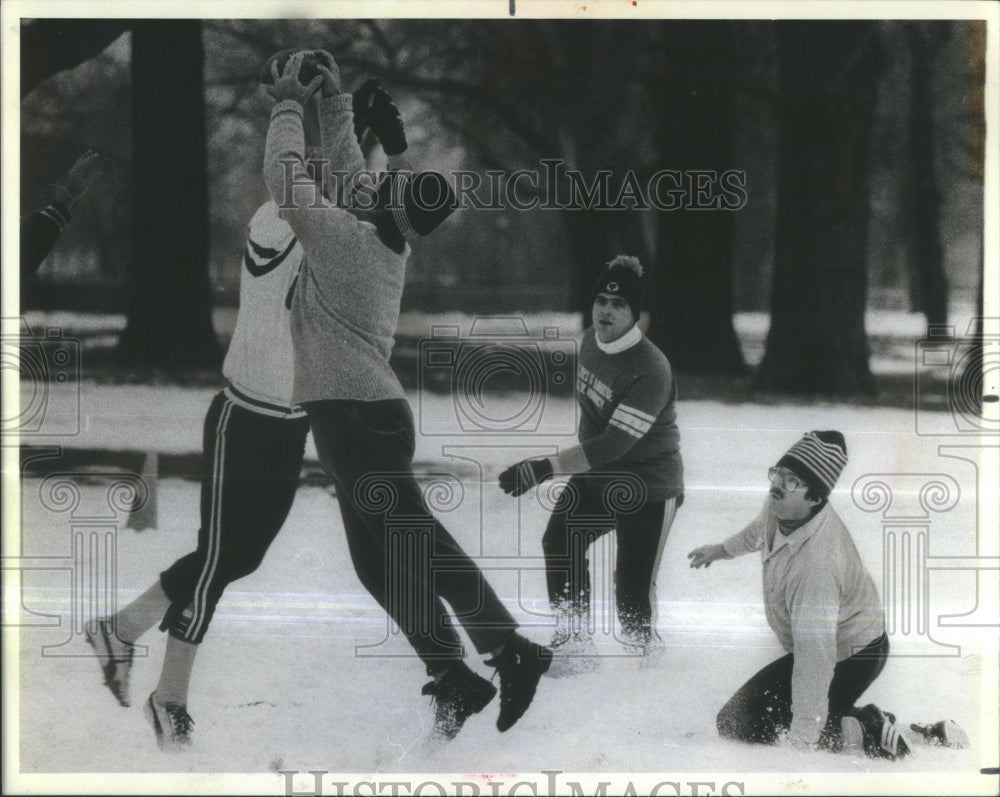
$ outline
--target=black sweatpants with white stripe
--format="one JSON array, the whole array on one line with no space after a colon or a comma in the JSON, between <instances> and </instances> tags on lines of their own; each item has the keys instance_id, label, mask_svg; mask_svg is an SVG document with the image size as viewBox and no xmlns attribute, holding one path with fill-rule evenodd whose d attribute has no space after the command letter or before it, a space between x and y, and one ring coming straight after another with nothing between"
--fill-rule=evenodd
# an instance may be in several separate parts
<instances>
[{"instance_id":1,"label":"black sweatpants with white stripe","mask_svg":"<svg viewBox=\"0 0 1000 797\"><path fill-rule=\"evenodd\" d=\"M792 721L792 678L794 666L794 654L787 654L762 668L734 694L717 715L717 729L722 737L749 743L774 744L782 733L788 730ZM837 750L841 743L840 719L851 711L862 695L884 669L889 653L889 639L885 632L866 647L836 664L828 695L828 717L818 744L827 749Z\"/></svg>"},{"instance_id":2,"label":"black sweatpants with white stripe","mask_svg":"<svg viewBox=\"0 0 1000 797\"><path fill-rule=\"evenodd\" d=\"M234 402L222 391L214 399L205 420L203 440L203 471L201 475L201 526L196 550L180 559L160 574L161 585L172 603L160 627L186 642L201 643L225 588L234 581L256 570L288 515L299 483L309 422L306 417L282 418L254 411Z\"/></svg>"},{"instance_id":3,"label":"black sweatpants with white stripe","mask_svg":"<svg viewBox=\"0 0 1000 797\"><path fill-rule=\"evenodd\" d=\"M665 543L680 499L650 500L644 499L642 486L635 483L637 477L627 474L619 480L603 475L577 474L570 479L550 518L542 540L550 604L557 613L568 616L572 631L580 633L590 626L591 587L589 549L611 531L616 530L616 552L607 560L615 563L614 577L616 608L625 641L644 646L651 640L655 606L655 581Z\"/></svg>"}]
</instances>

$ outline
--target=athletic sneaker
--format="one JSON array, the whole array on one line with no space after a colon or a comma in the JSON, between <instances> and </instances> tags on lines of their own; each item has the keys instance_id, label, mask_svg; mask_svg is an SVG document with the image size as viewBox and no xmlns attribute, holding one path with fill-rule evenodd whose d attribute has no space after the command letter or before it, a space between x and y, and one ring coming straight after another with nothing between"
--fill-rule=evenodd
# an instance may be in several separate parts
<instances>
[{"instance_id":1,"label":"athletic sneaker","mask_svg":"<svg viewBox=\"0 0 1000 797\"><path fill-rule=\"evenodd\" d=\"M541 676L550 668L553 654L551 650L530 641L520 635L515 633L498 654L486 661L487 665L495 667L500 676L500 712L496 725L499 731L504 732L513 726L527 710L533 699Z\"/></svg>"},{"instance_id":2,"label":"athletic sneaker","mask_svg":"<svg viewBox=\"0 0 1000 797\"><path fill-rule=\"evenodd\" d=\"M448 740L452 739L456 736L470 716L480 712L496 695L497 689L489 681L475 673L463 661L452 666L439 680L426 683L422 690L422 694L431 696L435 707L434 734Z\"/></svg>"},{"instance_id":3,"label":"athletic sneaker","mask_svg":"<svg viewBox=\"0 0 1000 797\"><path fill-rule=\"evenodd\" d=\"M872 703L860 709L854 709L852 714L861 724L864 736L864 749L866 754L871 757L879 757L894 760L904 757L910 753L909 747L896 726L893 715L885 713Z\"/></svg>"},{"instance_id":4,"label":"athletic sneaker","mask_svg":"<svg viewBox=\"0 0 1000 797\"><path fill-rule=\"evenodd\" d=\"M951 719L930 724L924 725L913 723L910 728L921 736L926 743L948 747L962 749L968 748L970 743L967 733Z\"/></svg>"},{"instance_id":5,"label":"athletic sneaker","mask_svg":"<svg viewBox=\"0 0 1000 797\"><path fill-rule=\"evenodd\" d=\"M841 718L841 745L838 751L845 754L857 756L864 755L864 734L862 726L860 722L856 717L850 716L845 716Z\"/></svg>"},{"instance_id":6,"label":"athletic sneaker","mask_svg":"<svg viewBox=\"0 0 1000 797\"><path fill-rule=\"evenodd\" d=\"M166 751L179 751L191 746L192 727L195 723L186 710L186 706L175 703L160 703L154 690L150 695L144 707L144 713L154 730L160 749Z\"/></svg>"},{"instance_id":7,"label":"athletic sneaker","mask_svg":"<svg viewBox=\"0 0 1000 797\"><path fill-rule=\"evenodd\" d=\"M130 676L134 655L135 646L118 638L110 618L101 618L88 624L85 628L85 638L97 655L104 677L105 683L122 706L130 706Z\"/></svg>"}]
</instances>

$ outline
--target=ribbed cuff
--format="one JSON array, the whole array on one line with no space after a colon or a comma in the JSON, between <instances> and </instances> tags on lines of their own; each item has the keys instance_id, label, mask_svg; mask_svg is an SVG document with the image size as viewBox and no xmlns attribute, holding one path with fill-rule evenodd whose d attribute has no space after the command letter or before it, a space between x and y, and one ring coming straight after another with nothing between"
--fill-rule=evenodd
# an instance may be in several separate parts
<instances>
[{"instance_id":1,"label":"ribbed cuff","mask_svg":"<svg viewBox=\"0 0 1000 797\"><path fill-rule=\"evenodd\" d=\"M319 102L319 106L321 110L328 109L334 111L344 111L353 109L353 96L349 93L342 93L336 95L320 97Z\"/></svg>"},{"instance_id":2,"label":"ribbed cuff","mask_svg":"<svg viewBox=\"0 0 1000 797\"><path fill-rule=\"evenodd\" d=\"M303 115L303 107L297 100L287 99L276 103L272 108L270 118L272 119L279 114L287 112L294 112L301 116Z\"/></svg>"}]
</instances>

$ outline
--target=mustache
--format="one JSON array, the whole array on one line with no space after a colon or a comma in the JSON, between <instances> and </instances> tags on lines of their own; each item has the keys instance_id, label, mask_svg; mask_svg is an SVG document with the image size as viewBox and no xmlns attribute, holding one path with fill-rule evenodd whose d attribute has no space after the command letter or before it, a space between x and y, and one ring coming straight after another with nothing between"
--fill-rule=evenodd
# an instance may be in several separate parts
<instances>
[{"instance_id":1,"label":"mustache","mask_svg":"<svg viewBox=\"0 0 1000 797\"><path fill-rule=\"evenodd\" d=\"M777 487L773 486L769 490L769 494L776 499L780 499L784 497L784 492Z\"/></svg>"}]
</instances>

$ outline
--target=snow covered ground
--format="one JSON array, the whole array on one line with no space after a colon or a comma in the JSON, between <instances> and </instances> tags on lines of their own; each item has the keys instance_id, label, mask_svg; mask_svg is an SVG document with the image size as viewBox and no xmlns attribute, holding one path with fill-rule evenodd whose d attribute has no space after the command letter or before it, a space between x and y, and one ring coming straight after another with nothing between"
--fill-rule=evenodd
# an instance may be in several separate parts
<instances>
[{"instance_id":1,"label":"snow covered ground","mask_svg":"<svg viewBox=\"0 0 1000 797\"><path fill-rule=\"evenodd\" d=\"M831 404L758 406L682 400L678 406L688 494L667 543L658 580L658 629L666 645L654 660L645 664L624 655L611 630L599 629L600 666L573 678L544 678L530 712L506 735L495 730L496 703L471 719L455 741L433 748L422 739L432 716L422 667L357 580L349 561L335 499L323 486L302 486L285 528L260 569L227 591L198 659L188 708L196 721L194 748L182 757L161 754L140 707L155 684L166 640L154 631L142 640L149 647L133 672L133 708L120 708L106 689L80 633L80 617L138 595L172 560L193 548L198 521L198 487L191 481L163 477L156 482L156 528L131 529L108 474L97 472L22 481L20 537L5 531L12 592L5 594L7 695L5 752L20 788L48 791L223 792L286 793L286 772L301 772L291 783L300 794L316 789L310 771L323 771L321 793L337 794L336 781L364 781L343 793L384 794L440 793L435 784L467 794L571 792L577 781L583 793L646 790L660 782L659 794L755 793L997 793L997 777L979 771L997 765L997 559L996 494L979 494L987 467L973 447L967 437L917 435L913 411ZM687 565L686 552L740 529L765 499L767 467L807 429L836 427L845 433L851 460L832 499L887 601L894 655L864 699L896 713L901 724L953 718L970 733L971 750L953 750L914 744L913 756L898 763L723 742L715 733L714 716L733 690L781 651L763 618L759 562L753 555L694 572ZM469 435L421 435L416 460L448 489L438 515L482 566L529 636L545 642L551 631L540 559L546 512L533 495L510 499L495 486L499 470L521 457L570 440L561 435ZM197 450L211 389L83 384L78 432L69 413L65 432L23 442L178 452ZM611 617L609 563L603 547L594 558L598 622ZM448 417L450 396L409 396L417 417ZM484 409L495 417L517 412L523 399L511 395ZM573 402L562 399L545 408L552 420L573 418ZM487 677L493 672L472 655L469 662ZM949 428L946 416L931 419L933 428Z\"/></svg>"}]
</instances>

